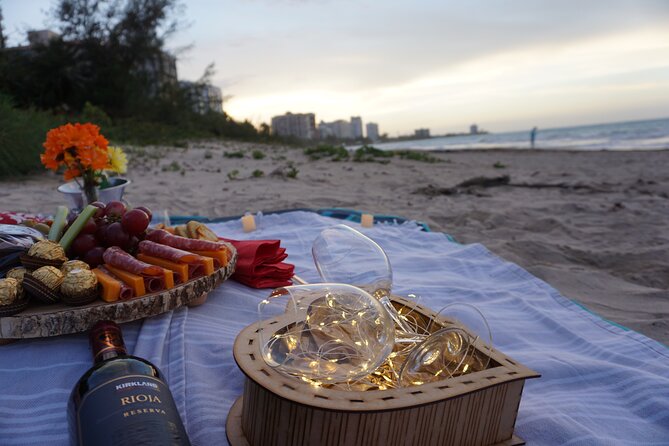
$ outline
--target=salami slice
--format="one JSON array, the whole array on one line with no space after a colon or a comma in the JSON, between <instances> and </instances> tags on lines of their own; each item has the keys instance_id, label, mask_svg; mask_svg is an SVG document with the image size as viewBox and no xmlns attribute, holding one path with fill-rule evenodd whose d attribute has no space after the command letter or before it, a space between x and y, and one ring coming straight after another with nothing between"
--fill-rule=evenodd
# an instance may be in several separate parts
<instances>
[{"instance_id":1,"label":"salami slice","mask_svg":"<svg viewBox=\"0 0 669 446\"><path fill-rule=\"evenodd\" d=\"M144 240L139 243L139 251L144 254L151 256L168 260L174 262L185 263L189 264L201 262L202 258L200 255L192 253L163 244L154 242L149 240Z\"/></svg>"},{"instance_id":2,"label":"salami slice","mask_svg":"<svg viewBox=\"0 0 669 446\"><path fill-rule=\"evenodd\" d=\"M218 251L227 249L225 243L202 240L192 239L171 234L164 230L161 229L157 230L153 230L147 234L146 239L155 242L175 248L190 251L194 250L203 251Z\"/></svg>"},{"instance_id":3,"label":"salami slice","mask_svg":"<svg viewBox=\"0 0 669 446\"><path fill-rule=\"evenodd\" d=\"M103 254L103 259L105 263L125 271L145 277L148 276L162 276L163 274L162 268L157 266L148 264L139 260L117 247L108 247Z\"/></svg>"},{"instance_id":4,"label":"salami slice","mask_svg":"<svg viewBox=\"0 0 669 446\"><path fill-rule=\"evenodd\" d=\"M134 290L117 277L103 265L99 265L97 268L104 273L120 283L121 285L119 299L122 300L128 300L135 297Z\"/></svg>"}]
</instances>

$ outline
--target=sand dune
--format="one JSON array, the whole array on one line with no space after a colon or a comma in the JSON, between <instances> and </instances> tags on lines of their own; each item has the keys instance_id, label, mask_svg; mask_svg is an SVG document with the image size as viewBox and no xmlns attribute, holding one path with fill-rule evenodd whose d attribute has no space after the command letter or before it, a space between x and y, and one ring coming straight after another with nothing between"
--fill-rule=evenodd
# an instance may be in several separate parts
<instances>
[{"instance_id":1,"label":"sand dune","mask_svg":"<svg viewBox=\"0 0 669 446\"><path fill-rule=\"evenodd\" d=\"M172 214L199 214L213 217L297 207L348 207L376 213L393 214L425 221L435 230L447 232L463 243L481 242L498 255L516 263L604 317L669 345L669 170L669 151L641 152L475 151L432 154L441 161L431 163L394 158L388 163L326 160L310 161L300 149L233 142L193 142L188 149L160 147L133 150L129 177L133 183L126 198L132 203L148 205L154 210L167 210ZM51 213L61 199L55 188L61 181L57 176L46 173L25 179L0 183L0 209ZM508 174L508 185L456 188L459 183L475 177L500 177ZM224 152L244 151L244 158L227 158ZM253 159L252 151L263 152L264 159ZM287 177L292 168L298 171L295 179Z\"/></svg>"}]
</instances>

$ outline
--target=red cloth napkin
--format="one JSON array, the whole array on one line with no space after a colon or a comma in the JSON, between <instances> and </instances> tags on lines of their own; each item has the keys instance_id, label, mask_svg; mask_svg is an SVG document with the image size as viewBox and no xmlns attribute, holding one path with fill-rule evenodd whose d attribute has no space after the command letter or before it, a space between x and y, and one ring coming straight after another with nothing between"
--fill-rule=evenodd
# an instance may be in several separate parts
<instances>
[{"instance_id":1,"label":"red cloth napkin","mask_svg":"<svg viewBox=\"0 0 669 446\"><path fill-rule=\"evenodd\" d=\"M238 257L235 272L231 278L245 285L255 288L274 288L291 285L291 279L294 273L294 265L283 262L287 257L284 248L280 247L280 240L246 240L242 241L223 238L221 239L232 244L238 252Z\"/></svg>"}]
</instances>

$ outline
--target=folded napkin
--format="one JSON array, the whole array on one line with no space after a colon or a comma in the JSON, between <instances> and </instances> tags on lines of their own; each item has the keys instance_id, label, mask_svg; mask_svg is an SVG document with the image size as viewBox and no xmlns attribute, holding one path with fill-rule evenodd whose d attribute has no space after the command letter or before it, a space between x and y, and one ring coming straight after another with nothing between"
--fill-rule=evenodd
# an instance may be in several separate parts
<instances>
[{"instance_id":1,"label":"folded napkin","mask_svg":"<svg viewBox=\"0 0 669 446\"><path fill-rule=\"evenodd\" d=\"M283 262L287 257L284 248L280 247L280 240L236 240L221 238L223 240L232 244L238 252L238 257L235 272L231 278L245 285L255 288L273 288L291 285L291 278L294 273L294 265Z\"/></svg>"}]
</instances>

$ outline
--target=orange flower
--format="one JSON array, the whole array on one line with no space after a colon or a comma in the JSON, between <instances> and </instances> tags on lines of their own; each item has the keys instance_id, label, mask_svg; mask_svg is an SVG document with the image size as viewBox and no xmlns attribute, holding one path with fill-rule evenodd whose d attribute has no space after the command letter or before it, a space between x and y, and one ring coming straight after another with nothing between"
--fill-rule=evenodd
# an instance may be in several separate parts
<instances>
[{"instance_id":1,"label":"orange flower","mask_svg":"<svg viewBox=\"0 0 669 446\"><path fill-rule=\"evenodd\" d=\"M40 157L44 166L55 171L61 166L66 166L65 179L67 180L82 174L83 169L101 170L109 167L108 141L100 134L98 126L88 123L68 124L52 129L47 134L46 141L42 144L46 150Z\"/></svg>"}]
</instances>

